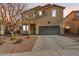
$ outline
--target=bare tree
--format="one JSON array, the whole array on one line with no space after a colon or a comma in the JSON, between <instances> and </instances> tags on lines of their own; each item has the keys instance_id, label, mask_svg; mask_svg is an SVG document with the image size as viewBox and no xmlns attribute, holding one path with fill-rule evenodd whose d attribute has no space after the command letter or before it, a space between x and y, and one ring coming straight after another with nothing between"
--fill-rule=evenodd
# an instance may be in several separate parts
<instances>
[{"instance_id":1,"label":"bare tree","mask_svg":"<svg viewBox=\"0 0 79 59\"><path fill-rule=\"evenodd\" d=\"M25 4L17 3L11 3L3 4L4 3L0 4L0 17L2 20L3 24L7 27L9 32L10 32L12 38L14 36L14 32L16 32L18 28L21 21L22 17L21 13L25 10Z\"/></svg>"}]
</instances>

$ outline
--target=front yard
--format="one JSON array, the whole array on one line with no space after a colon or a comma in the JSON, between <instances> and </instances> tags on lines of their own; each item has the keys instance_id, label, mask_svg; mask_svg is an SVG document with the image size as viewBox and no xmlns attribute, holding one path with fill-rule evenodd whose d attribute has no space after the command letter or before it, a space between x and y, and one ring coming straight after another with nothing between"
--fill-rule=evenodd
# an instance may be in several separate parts
<instances>
[{"instance_id":1,"label":"front yard","mask_svg":"<svg viewBox=\"0 0 79 59\"><path fill-rule=\"evenodd\" d=\"M3 42L5 42L1 45L0 46L0 53L12 53L23 52L32 51L32 49L36 40L37 39L35 35L31 35L31 38L29 39L27 39L27 36L20 36L16 37L21 39L21 42L20 40L16 42L11 40L10 41L10 37L3 37ZM0 37L1 39L1 35Z\"/></svg>"}]
</instances>

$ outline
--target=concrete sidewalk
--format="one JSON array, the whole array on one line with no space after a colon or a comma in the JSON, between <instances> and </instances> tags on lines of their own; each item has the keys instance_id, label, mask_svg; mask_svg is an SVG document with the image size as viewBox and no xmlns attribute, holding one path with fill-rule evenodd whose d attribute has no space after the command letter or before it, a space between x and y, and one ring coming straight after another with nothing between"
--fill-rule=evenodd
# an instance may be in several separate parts
<instances>
[{"instance_id":1,"label":"concrete sidewalk","mask_svg":"<svg viewBox=\"0 0 79 59\"><path fill-rule=\"evenodd\" d=\"M26 52L19 53L9 54L0 54L0 56L79 56L79 49L59 49L55 50L50 50L38 51Z\"/></svg>"}]
</instances>

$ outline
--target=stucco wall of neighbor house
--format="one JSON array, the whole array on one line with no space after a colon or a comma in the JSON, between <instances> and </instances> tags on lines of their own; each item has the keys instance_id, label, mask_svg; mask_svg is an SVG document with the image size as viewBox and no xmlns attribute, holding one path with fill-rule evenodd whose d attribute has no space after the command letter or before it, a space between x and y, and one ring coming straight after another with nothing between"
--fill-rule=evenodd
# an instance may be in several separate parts
<instances>
[{"instance_id":1,"label":"stucco wall of neighbor house","mask_svg":"<svg viewBox=\"0 0 79 59\"><path fill-rule=\"evenodd\" d=\"M74 13L71 12L69 15L64 18L63 25L64 23L63 27L65 27L69 25L70 25L71 21L74 20L75 16Z\"/></svg>"},{"instance_id":2,"label":"stucco wall of neighbor house","mask_svg":"<svg viewBox=\"0 0 79 59\"><path fill-rule=\"evenodd\" d=\"M60 26L60 25L63 21L63 9L58 7L52 7L45 10L46 13L45 16L41 17L36 19L35 22L37 26L36 27L36 32L39 33L39 26ZM52 17L52 9L56 9L56 17ZM47 23L50 22L50 24Z\"/></svg>"},{"instance_id":3,"label":"stucco wall of neighbor house","mask_svg":"<svg viewBox=\"0 0 79 59\"><path fill-rule=\"evenodd\" d=\"M77 16L77 13L79 13L79 11L74 11L74 16L75 14L74 19L75 20L79 20L79 16Z\"/></svg>"},{"instance_id":4,"label":"stucco wall of neighbor house","mask_svg":"<svg viewBox=\"0 0 79 59\"><path fill-rule=\"evenodd\" d=\"M64 18L65 20L63 21L67 21L69 18L69 20L73 20L75 18L75 14L73 10L72 12L69 12L71 13Z\"/></svg>"},{"instance_id":5,"label":"stucco wall of neighbor house","mask_svg":"<svg viewBox=\"0 0 79 59\"><path fill-rule=\"evenodd\" d=\"M4 35L5 26L1 24L0 27L0 35Z\"/></svg>"},{"instance_id":6,"label":"stucco wall of neighbor house","mask_svg":"<svg viewBox=\"0 0 79 59\"><path fill-rule=\"evenodd\" d=\"M70 26L70 33L77 34L79 29L79 17L76 16L77 11L76 13L76 11L72 11L64 20L63 25L64 23L64 28L66 26Z\"/></svg>"},{"instance_id":7,"label":"stucco wall of neighbor house","mask_svg":"<svg viewBox=\"0 0 79 59\"><path fill-rule=\"evenodd\" d=\"M2 21L1 19L0 21L0 35L4 35L5 26Z\"/></svg>"},{"instance_id":8,"label":"stucco wall of neighbor house","mask_svg":"<svg viewBox=\"0 0 79 59\"><path fill-rule=\"evenodd\" d=\"M79 19L75 20L77 21L72 21L71 26L71 33L77 34L79 29L79 20L78 22Z\"/></svg>"}]
</instances>

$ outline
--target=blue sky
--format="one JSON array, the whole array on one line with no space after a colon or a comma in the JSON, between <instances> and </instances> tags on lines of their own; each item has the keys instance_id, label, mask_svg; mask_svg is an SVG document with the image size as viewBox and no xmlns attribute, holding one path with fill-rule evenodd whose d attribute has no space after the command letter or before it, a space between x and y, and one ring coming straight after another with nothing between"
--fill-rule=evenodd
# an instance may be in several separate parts
<instances>
[{"instance_id":1,"label":"blue sky","mask_svg":"<svg viewBox=\"0 0 79 59\"><path fill-rule=\"evenodd\" d=\"M79 10L79 3L54 3L65 7L66 7L64 10L64 17L65 17L73 10ZM43 3L29 3L28 6L28 8L32 8L37 6L40 5L42 6L46 4ZM52 2L52 4L53 4L53 3Z\"/></svg>"}]
</instances>

